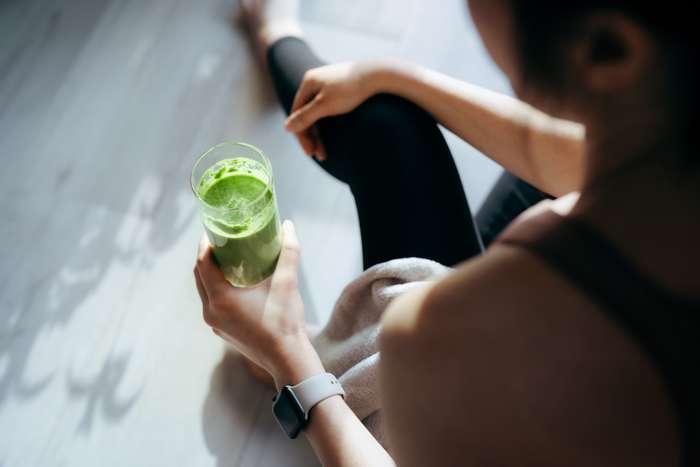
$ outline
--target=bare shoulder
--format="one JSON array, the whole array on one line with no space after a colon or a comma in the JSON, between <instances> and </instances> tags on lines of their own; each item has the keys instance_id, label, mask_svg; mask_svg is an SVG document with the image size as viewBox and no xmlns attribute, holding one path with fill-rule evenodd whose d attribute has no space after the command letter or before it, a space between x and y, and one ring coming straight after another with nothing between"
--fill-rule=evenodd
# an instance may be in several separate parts
<instances>
[{"instance_id":1,"label":"bare shoulder","mask_svg":"<svg viewBox=\"0 0 700 467\"><path fill-rule=\"evenodd\" d=\"M671 405L660 376L637 345L599 309L569 283L525 251L501 245L457 268L452 274L430 286L400 298L387 311L380 340L382 393L388 434L400 465L483 465L581 465L614 466L673 465L678 464L678 438Z\"/></svg>"}]
</instances>

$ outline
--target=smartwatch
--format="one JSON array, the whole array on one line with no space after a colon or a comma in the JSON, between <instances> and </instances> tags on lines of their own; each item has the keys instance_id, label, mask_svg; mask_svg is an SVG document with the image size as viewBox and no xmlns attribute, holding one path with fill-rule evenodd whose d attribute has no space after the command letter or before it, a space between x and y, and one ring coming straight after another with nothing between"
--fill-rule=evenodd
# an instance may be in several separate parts
<instances>
[{"instance_id":1,"label":"smartwatch","mask_svg":"<svg viewBox=\"0 0 700 467\"><path fill-rule=\"evenodd\" d=\"M273 399L272 411L275 418L284 432L292 439L296 438L308 423L310 410L320 402L330 397L337 395L345 396L345 392L335 376L329 373L323 373L311 377L293 386L285 385Z\"/></svg>"}]
</instances>

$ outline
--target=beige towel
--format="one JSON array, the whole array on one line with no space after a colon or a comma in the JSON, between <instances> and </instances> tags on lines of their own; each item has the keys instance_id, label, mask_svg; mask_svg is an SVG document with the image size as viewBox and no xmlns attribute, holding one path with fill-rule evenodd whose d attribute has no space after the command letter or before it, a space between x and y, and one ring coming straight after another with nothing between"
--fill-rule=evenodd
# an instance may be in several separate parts
<instances>
[{"instance_id":1,"label":"beige towel","mask_svg":"<svg viewBox=\"0 0 700 467\"><path fill-rule=\"evenodd\" d=\"M394 298L408 290L447 273L450 269L431 260L416 258L403 258L375 265L364 272L356 279L346 286L336 303L328 324L313 339L313 343L319 354L326 369L338 377L346 392L346 400L348 404L378 440L384 445L384 438L381 427L381 414L378 389L377 369L378 357L377 340L380 318L389 302Z\"/></svg>"}]
</instances>

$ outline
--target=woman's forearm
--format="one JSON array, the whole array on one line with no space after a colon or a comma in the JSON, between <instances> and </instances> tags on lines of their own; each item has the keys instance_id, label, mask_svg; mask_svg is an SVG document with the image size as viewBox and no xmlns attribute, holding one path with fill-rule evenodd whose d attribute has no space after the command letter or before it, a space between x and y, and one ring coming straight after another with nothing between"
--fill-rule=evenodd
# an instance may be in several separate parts
<instances>
[{"instance_id":1,"label":"woman's forearm","mask_svg":"<svg viewBox=\"0 0 700 467\"><path fill-rule=\"evenodd\" d=\"M317 404L310 412L310 421L304 432L321 463L326 467L367 466L394 467L394 462L386 451L377 441L340 396L333 396ZM288 358L283 358L277 362L273 377L278 388L286 384L294 385L310 377L325 371L317 353L305 338L293 346L294 354L290 353Z\"/></svg>"},{"instance_id":2,"label":"woman's forearm","mask_svg":"<svg viewBox=\"0 0 700 467\"><path fill-rule=\"evenodd\" d=\"M312 419L305 432L307 437L323 466L361 466L394 467L395 465L392 459L384 449L356 416L340 396L334 396L319 403L312 411Z\"/></svg>"},{"instance_id":3,"label":"woman's forearm","mask_svg":"<svg viewBox=\"0 0 700 467\"><path fill-rule=\"evenodd\" d=\"M579 188L583 174L583 143L584 130L582 125L548 116L525 103L509 96L491 91L409 63L388 61L376 67L377 73L373 80L376 92L384 92L399 95L428 111L441 124L501 165L507 170L551 195L561 195Z\"/></svg>"}]
</instances>

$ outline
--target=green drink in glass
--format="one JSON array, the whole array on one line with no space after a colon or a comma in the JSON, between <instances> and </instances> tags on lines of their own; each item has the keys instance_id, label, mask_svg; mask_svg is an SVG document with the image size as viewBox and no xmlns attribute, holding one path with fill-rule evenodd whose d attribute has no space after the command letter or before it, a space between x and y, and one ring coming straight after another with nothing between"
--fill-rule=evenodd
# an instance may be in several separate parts
<instances>
[{"instance_id":1,"label":"green drink in glass","mask_svg":"<svg viewBox=\"0 0 700 467\"><path fill-rule=\"evenodd\" d=\"M227 280L234 286L245 287L257 284L271 275L275 268L281 249L281 231L274 188L271 164L263 152L252 145L235 142L227 142L212 147L197 159L192 170L191 185L199 204L199 211L209 239L213 247L214 255Z\"/></svg>"}]
</instances>

